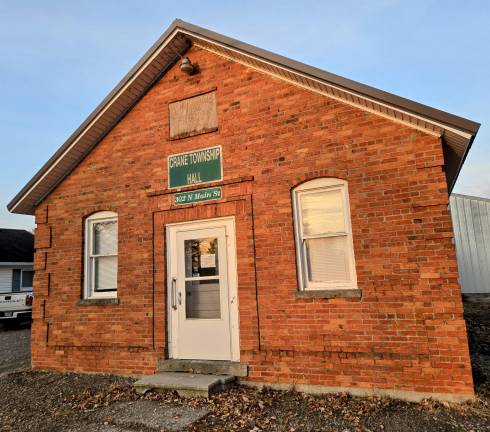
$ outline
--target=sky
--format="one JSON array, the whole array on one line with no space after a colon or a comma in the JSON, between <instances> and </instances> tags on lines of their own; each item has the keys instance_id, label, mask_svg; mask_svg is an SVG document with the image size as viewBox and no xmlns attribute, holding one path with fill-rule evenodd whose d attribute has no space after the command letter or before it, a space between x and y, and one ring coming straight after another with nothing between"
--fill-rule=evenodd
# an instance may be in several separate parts
<instances>
[{"instance_id":1,"label":"sky","mask_svg":"<svg viewBox=\"0 0 490 432\"><path fill-rule=\"evenodd\" d=\"M178 18L340 75L476 121L482 125L455 187L455 192L490 198L490 1L371 0L311 1L207 1L181 0L176 2L141 0L54 1L0 0L0 227L33 229L34 217L10 214L5 206L90 113L174 20Z\"/></svg>"}]
</instances>

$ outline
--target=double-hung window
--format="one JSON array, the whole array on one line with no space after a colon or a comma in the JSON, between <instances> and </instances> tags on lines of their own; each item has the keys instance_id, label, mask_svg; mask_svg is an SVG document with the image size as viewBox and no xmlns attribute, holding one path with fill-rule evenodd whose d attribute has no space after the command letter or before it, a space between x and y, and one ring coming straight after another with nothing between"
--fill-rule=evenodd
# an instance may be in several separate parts
<instances>
[{"instance_id":1,"label":"double-hung window","mask_svg":"<svg viewBox=\"0 0 490 432\"><path fill-rule=\"evenodd\" d=\"M85 224L85 298L112 298L117 297L118 229L117 213L105 211L96 213L87 218Z\"/></svg>"},{"instance_id":2,"label":"double-hung window","mask_svg":"<svg viewBox=\"0 0 490 432\"><path fill-rule=\"evenodd\" d=\"M352 289L357 288L348 195L347 182L343 180L331 178L321 178L304 183L296 187L293 191L294 218L296 241L298 276L300 290Z\"/></svg>"}]
</instances>

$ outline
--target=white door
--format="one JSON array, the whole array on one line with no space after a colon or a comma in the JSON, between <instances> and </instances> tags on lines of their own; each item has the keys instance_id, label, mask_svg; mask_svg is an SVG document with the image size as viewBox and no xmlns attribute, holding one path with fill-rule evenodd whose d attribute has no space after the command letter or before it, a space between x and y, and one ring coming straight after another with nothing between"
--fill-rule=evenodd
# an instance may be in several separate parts
<instances>
[{"instance_id":1,"label":"white door","mask_svg":"<svg viewBox=\"0 0 490 432\"><path fill-rule=\"evenodd\" d=\"M238 314L236 292L236 268L234 219L227 218L198 222L167 225L168 288L169 320L169 348L171 357L183 359L238 360Z\"/></svg>"}]
</instances>

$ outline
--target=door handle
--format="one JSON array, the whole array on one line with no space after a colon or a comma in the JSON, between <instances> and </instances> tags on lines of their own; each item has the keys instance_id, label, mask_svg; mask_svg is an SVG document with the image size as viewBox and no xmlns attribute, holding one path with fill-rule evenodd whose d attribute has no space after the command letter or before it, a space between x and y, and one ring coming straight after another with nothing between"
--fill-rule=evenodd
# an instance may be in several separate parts
<instances>
[{"instance_id":1,"label":"door handle","mask_svg":"<svg viewBox=\"0 0 490 432\"><path fill-rule=\"evenodd\" d=\"M172 309L176 310L177 309L176 298L176 285L177 279L176 277L172 277L171 288L171 301Z\"/></svg>"}]
</instances>

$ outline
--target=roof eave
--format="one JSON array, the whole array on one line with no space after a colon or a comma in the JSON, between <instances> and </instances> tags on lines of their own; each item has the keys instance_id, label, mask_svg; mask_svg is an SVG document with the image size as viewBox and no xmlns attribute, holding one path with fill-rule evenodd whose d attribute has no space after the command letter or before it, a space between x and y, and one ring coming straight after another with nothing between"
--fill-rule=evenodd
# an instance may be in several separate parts
<instances>
[{"instance_id":1,"label":"roof eave","mask_svg":"<svg viewBox=\"0 0 490 432\"><path fill-rule=\"evenodd\" d=\"M480 125L478 123L478 126L475 132L472 136L467 145L464 153L460 160L456 173L448 186L448 194L450 195L452 192L459 177L462 168L473 143L477 133Z\"/></svg>"},{"instance_id":2,"label":"roof eave","mask_svg":"<svg viewBox=\"0 0 490 432\"><path fill-rule=\"evenodd\" d=\"M319 78L343 88L391 105L398 108L410 111L419 115L423 115L429 119L446 124L471 134L476 134L480 126L479 123L414 101L338 75L329 72L286 57L223 35L201 27L180 20L176 20L177 27L183 30L192 32L234 49L238 49L269 62L272 61L278 64L305 74L315 78Z\"/></svg>"}]
</instances>

